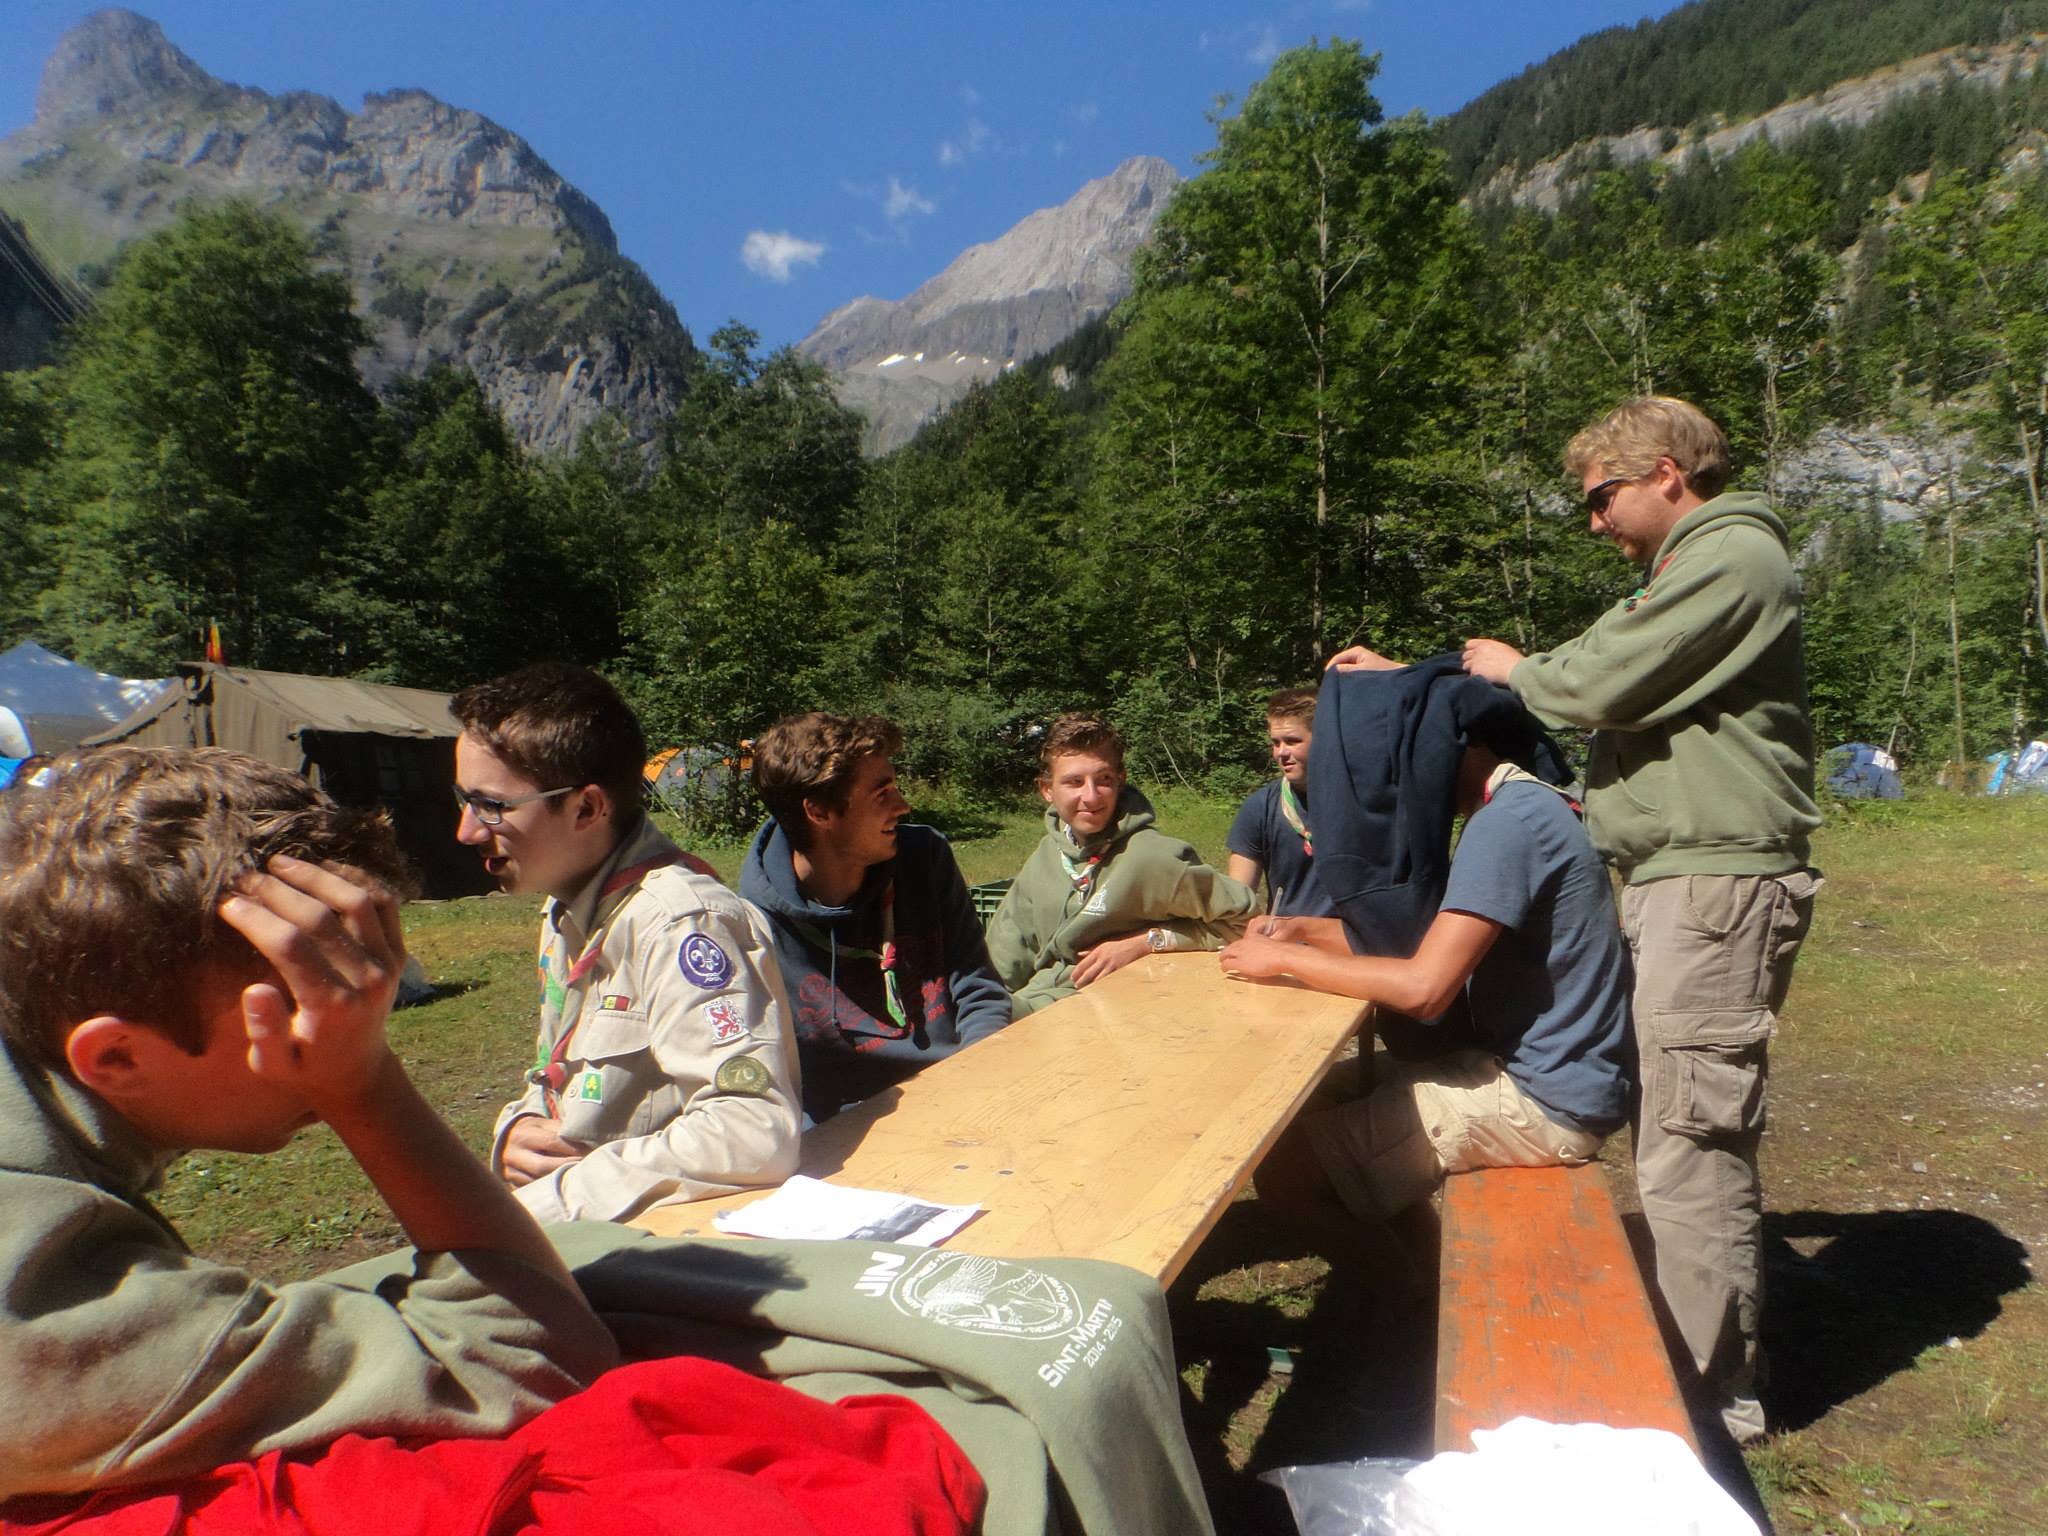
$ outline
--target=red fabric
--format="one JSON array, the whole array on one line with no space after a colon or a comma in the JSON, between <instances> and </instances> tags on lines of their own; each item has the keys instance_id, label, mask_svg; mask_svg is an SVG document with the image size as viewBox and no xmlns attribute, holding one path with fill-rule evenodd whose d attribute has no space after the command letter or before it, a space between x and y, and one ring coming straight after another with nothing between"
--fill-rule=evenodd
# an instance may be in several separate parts
<instances>
[{"instance_id":1,"label":"red fabric","mask_svg":"<svg viewBox=\"0 0 2048 1536\"><path fill-rule=\"evenodd\" d=\"M351 1435L315 1455L269 1455L173 1484L65 1498L16 1499L0 1512L4 1536L437 1536L943 1536L973 1530L984 1505L985 1487L959 1448L923 1410L898 1396L855 1396L830 1405L716 1363L679 1357L621 1368L502 1440L450 1440L412 1445Z\"/></svg>"}]
</instances>

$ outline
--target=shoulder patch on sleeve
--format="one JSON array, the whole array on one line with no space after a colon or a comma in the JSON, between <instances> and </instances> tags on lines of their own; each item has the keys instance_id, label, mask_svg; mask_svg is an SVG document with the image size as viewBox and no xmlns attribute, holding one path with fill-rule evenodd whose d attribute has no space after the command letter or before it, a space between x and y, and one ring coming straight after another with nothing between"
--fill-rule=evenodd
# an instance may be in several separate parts
<instances>
[{"instance_id":1,"label":"shoulder patch on sleeve","mask_svg":"<svg viewBox=\"0 0 2048 1536\"><path fill-rule=\"evenodd\" d=\"M717 1069L714 1078L714 1086L721 1092L743 1096L764 1096L770 1088L771 1078L768 1068L753 1056L741 1054L728 1057Z\"/></svg>"},{"instance_id":2,"label":"shoulder patch on sleeve","mask_svg":"<svg viewBox=\"0 0 2048 1536\"><path fill-rule=\"evenodd\" d=\"M714 1044L722 1044L747 1036L747 1026L741 1010L728 1000L720 999L705 1005L704 1014Z\"/></svg>"},{"instance_id":3,"label":"shoulder patch on sleeve","mask_svg":"<svg viewBox=\"0 0 2048 1536\"><path fill-rule=\"evenodd\" d=\"M692 932L685 936L679 950L679 966L686 979L701 987L716 988L725 986L733 974L732 962L718 943L704 933Z\"/></svg>"}]
</instances>

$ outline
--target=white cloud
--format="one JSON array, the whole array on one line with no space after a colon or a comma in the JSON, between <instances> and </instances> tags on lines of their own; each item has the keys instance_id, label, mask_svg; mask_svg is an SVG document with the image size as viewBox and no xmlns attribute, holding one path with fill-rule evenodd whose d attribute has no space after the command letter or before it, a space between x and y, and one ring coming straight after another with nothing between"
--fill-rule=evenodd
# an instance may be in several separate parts
<instances>
[{"instance_id":1,"label":"white cloud","mask_svg":"<svg viewBox=\"0 0 2048 1536\"><path fill-rule=\"evenodd\" d=\"M890 241L900 244L909 244L911 221L937 213L937 203L920 192L917 187L892 174L883 185L842 180L841 189L851 196L876 205L888 225L885 234L857 224L854 231L866 244L878 244Z\"/></svg>"},{"instance_id":2,"label":"white cloud","mask_svg":"<svg viewBox=\"0 0 2048 1536\"><path fill-rule=\"evenodd\" d=\"M883 213L892 226L900 226L912 216L930 215L936 211L936 204L919 194L916 188L905 184L892 174L888 179L886 192L882 199Z\"/></svg>"},{"instance_id":3,"label":"white cloud","mask_svg":"<svg viewBox=\"0 0 2048 1536\"><path fill-rule=\"evenodd\" d=\"M778 284L790 282L795 267L816 264L828 249L825 244L800 238L789 233L754 230L745 237L739 256L747 269Z\"/></svg>"},{"instance_id":4,"label":"white cloud","mask_svg":"<svg viewBox=\"0 0 2048 1536\"><path fill-rule=\"evenodd\" d=\"M1198 35L1198 46L1203 51L1226 49L1239 53L1245 62L1262 66L1270 63L1285 49L1277 28L1271 24L1249 24L1221 31L1203 30Z\"/></svg>"},{"instance_id":5,"label":"white cloud","mask_svg":"<svg viewBox=\"0 0 2048 1536\"><path fill-rule=\"evenodd\" d=\"M1099 116L1100 108L1097 102L1091 100L1074 105L1067 109L1067 115L1070 120L1078 125L1085 126L1093 124Z\"/></svg>"},{"instance_id":6,"label":"white cloud","mask_svg":"<svg viewBox=\"0 0 2048 1536\"><path fill-rule=\"evenodd\" d=\"M938 147L937 157L941 165L954 166L979 153L987 147L992 137L992 131L980 117L970 116L961 132L953 138L941 142Z\"/></svg>"},{"instance_id":7,"label":"white cloud","mask_svg":"<svg viewBox=\"0 0 2048 1536\"><path fill-rule=\"evenodd\" d=\"M964 103L971 109L980 106L982 99L980 91L970 83L963 83L959 89L959 94Z\"/></svg>"}]
</instances>

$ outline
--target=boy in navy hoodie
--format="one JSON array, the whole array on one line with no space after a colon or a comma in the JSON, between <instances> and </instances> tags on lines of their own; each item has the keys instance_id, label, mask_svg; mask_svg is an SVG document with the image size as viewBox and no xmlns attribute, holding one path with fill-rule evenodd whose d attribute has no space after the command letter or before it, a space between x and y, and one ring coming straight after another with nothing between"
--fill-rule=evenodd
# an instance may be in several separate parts
<instances>
[{"instance_id":1,"label":"boy in navy hoodie","mask_svg":"<svg viewBox=\"0 0 2048 1536\"><path fill-rule=\"evenodd\" d=\"M753 839L742 873L740 893L767 914L795 1019L805 1113L818 1122L1008 1024L1010 996L993 969L964 879L945 839L931 827L910 823L891 760L901 746L901 731L886 719L812 713L781 720L756 742L755 783L772 816Z\"/></svg>"}]
</instances>

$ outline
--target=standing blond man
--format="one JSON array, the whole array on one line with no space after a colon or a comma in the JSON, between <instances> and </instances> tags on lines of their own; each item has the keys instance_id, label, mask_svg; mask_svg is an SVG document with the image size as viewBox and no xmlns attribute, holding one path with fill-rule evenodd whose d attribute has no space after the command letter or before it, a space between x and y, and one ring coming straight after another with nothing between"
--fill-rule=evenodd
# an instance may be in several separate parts
<instances>
[{"instance_id":1,"label":"standing blond man","mask_svg":"<svg viewBox=\"0 0 2048 1536\"><path fill-rule=\"evenodd\" d=\"M1636 1175L1655 1245L1657 1282L1733 1437L1746 1442L1763 1434L1758 1341L1763 1196L1758 1165L1770 1042L1820 881L1807 866L1810 832L1818 825L1797 582L1783 524L1761 495L1726 491L1732 464L1726 435L1692 404L1650 396L1627 402L1571 440L1564 462L1583 487L1590 526L1646 571L1639 587L1574 640L1528 657L1497 639L1470 639L1463 650L1467 671L1508 686L1545 721L1594 729L1585 807L1594 842L1624 876L1623 926L1635 958L1634 1020L1643 1084L1635 1122Z\"/></svg>"}]
</instances>

